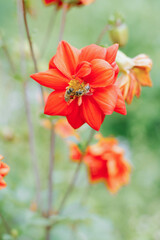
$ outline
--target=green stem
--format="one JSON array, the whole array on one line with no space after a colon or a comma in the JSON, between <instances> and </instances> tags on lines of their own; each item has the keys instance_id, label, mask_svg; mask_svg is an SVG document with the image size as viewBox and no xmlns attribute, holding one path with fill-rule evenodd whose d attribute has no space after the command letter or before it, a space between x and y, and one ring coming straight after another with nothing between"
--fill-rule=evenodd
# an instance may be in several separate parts
<instances>
[{"instance_id":1,"label":"green stem","mask_svg":"<svg viewBox=\"0 0 160 240\"><path fill-rule=\"evenodd\" d=\"M81 167L83 161L82 161L85 154L86 150L88 146L92 140L94 136L95 130L91 129L91 131L88 139L85 145L84 152L83 152L80 160L79 163L78 163L72 178L70 183L66 191L62 200L58 209L59 214L62 211L67 200L74 187L74 185L76 181L77 177L78 178Z\"/></svg>"}]
</instances>

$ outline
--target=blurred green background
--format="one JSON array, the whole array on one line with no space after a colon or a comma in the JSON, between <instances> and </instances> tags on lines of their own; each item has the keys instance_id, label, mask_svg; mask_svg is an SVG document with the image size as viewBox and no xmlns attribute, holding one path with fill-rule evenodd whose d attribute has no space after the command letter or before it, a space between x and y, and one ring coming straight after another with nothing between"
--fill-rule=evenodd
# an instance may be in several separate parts
<instances>
[{"instance_id":1,"label":"blurred green background","mask_svg":"<svg viewBox=\"0 0 160 240\"><path fill-rule=\"evenodd\" d=\"M115 113L111 116L107 116L100 131L106 136L113 135L119 138L121 143L126 150L127 156L134 166L130 184L122 189L113 197L102 184L93 185L90 192L85 193L87 186L87 180L84 168L76 184L75 190L69 200L64 213L66 220L62 221L62 225L57 225L52 233L53 239L58 240L99 240L160 240L160 234L160 146L160 89L159 78L160 56L160 38L159 29L160 17L159 13L160 5L160 0L127 0L98 0L93 4L86 7L71 9L68 14L64 37L71 44L79 48L95 42L100 32L105 25L110 14L119 11L124 15L129 28L129 43L122 49L128 56L133 57L140 53L145 53L150 56L153 61L153 68L151 73L153 88L143 88L140 99L134 99L132 105L127 106L128 116L122 116ZM22 82L15 79L11 73L4 52L0 48L0 154L4 155L6 163L11 167L10 173L6 179L8 186L5 190L0 191L0 212L5 218L10 227L18 232L20 240L34 239L39 240L44 238L43 226L45 226L45 221L40 218L37 213L30 211L30 206L34 201L34 180L28 145L28 132L24 108ZM39 116L39 106L37 101L39 93L38 85L33 81L29 79L29 75L34 72L31 60L28 58L28 70L29 88L28 93L32 107L32 115L36 136L36 144L43 183L44 209L46 205L46 180L48 172L49 138L49 131L41 127ZM20 64L18 46L19 42L19 34L17 20L17 13L16 0L0 0L0 28L3 33L5 42L8 47L18 72ZM54 178L54 203L55 209L61 199L76 165L69 160L67 146L61 138L57 136L56 145L56 158ZM32 17L28 15L29 25L31 29L32 39L37 49L37 57L42 50L42 42L53 7L45 7L40 0L34 0L33 4L36 16ZM47 69L49 59L54 55L58 41L58 37L61 15L61 10L58 14L51 38L46 43L46 50L44 58L38 58L39 68L42 71ZM0 239L12 239L6 232L0 218ZM111 44L107 34L101 43ZM83 128L83 136L88 133L88 128ZM12 141L7 138L11 135L15 136ZM60 150L64 145L64 152Z\"/></svg>"}]
</instances>

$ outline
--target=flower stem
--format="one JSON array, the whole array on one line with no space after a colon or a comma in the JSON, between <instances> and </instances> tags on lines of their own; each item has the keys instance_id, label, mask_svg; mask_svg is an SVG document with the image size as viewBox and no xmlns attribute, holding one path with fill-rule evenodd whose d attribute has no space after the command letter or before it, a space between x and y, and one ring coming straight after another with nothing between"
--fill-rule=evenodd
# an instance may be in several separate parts
<instances>
[{"instance_id":1,"label":"flower stem","mask_svg":"<svg viewBox=\"0 0 160 240\"><path fill-rule=\"evenodd\" d=\"M92 140L94 136L95 130L91 129L91 131L88 139L85 145L84 152L83 152L80 160L79 163L78 163L72 178L70 183L66 191L62 200L58 209L59 214L62 211L67 200L74 187L74 184L79 174L79 172L81 168L83 158L85 154L86 150L88 146Z\"/></svg>"},{"instance_id":2,"label":"flower stem","mask_svg":"<svg viewBox=\"0 0 160 240\"><path fill-rule=\"evenodd\" d=\"M0 217L4 226L4 228L5 228L7 233L10 235L11 231L11 229L9 225L8 226L8 221L6 221L2 214L3 213L0 213Z\"/></svg>"},{"instance_id":3,"label":"flower stem","mask_svg":"<svg viewBox=\"0 0 160 240\"><path fill-rule=\"evenodd\" d=\"M66 21L66 17L68 9L68 5L69 4L65 3L63 5L62 17L60 30L59 37L59 43L63 38L64 30Z\"/></svg>"},{"instance_id":4,"label":"flower stem","mask_svg":"<svg viewBox=\"0 0 160 240\"><path fill-rule=\"evenodd\" d=\"M5 54L10 66L10 68L13 74L15 74L15 67L9 52L7 47L3 42L2 48Z\"/></svg>"},{"instance_id":5,"label":"flower stem","mask_svg":"<svg viewBox=\"0 0 160 240\"><path fill-rule=\"evenodd\" d=\"M58 11L56 7L55 7L52 12L49 20L48 26L46 32L45 36L44 34L44 38L43 40L41 49L42 49L41 57L43 57L45 53L46 49L46 42L48 46L48 43L50 39L51 34L54 27L57 14Z\"/></svg>"},{"instance_id":6,"label":"flower stem","mask_svg":"<svg viewBox=\"0 0 160 240\"><path fill-rule=\"evenodd\" d=\"M55 152L55 137L54 124L52 123L51 133L50 144L50 153L49 164L49 168L48 185L48 203L47 216L45 217L49 218L51 214L52 209L53 193L53 172L54 168ZM46 228L46 240L49 240L50 238L50 232L51 228L52 227L48 226Z\"/></svg>"},{"instance_id":7,"label":"flower stem","mask_svg":"<svg viewBox=\"0 0 160 240\"><path fill-rule=\"evenodd\" d=\"M99 36L98 37L97 41L96 42L97 45L101 45L100 44L105 34L109 29L109 25L107 24L102 30Z\"/></svg>"},{"instance_id":8,"label":"flower stem","mask_svg":"<svg viewBox=\"0 0 160 240\"><path fill-rule=\"evenodd\" d=\"M38 67L34 51L32 43L29 29L26 15L26 9L25 0L22 0L22 8L24 23L26 32L29 45L32 59L33 61L35 72L38 72ZM44 95L43 88L40 84L40 87L42 100L43 106L44 104Z\"/></svg>"},{"instance_id":9,"label":"flower stem","mask_svg":"<svg viewBox=\"0 0 160 240\"><path fill-rule=\"evenodd\" d=\"M18 20L20 33L21 41L20 51L21 53L21 73L24 79L23 87L24 95L24 102L27 119L28 128L29 134L29 141L30 151L32 162L35 179L36 191L36 198L39 209L41 206L41 188L39 172L38 165L38 161L35 148L34 131L31 115L31 112L29 100L27 93L27 83L26 68L25 53L24 55L23 45L24 31L22 23L23 23L23 15L21 9L22 11L22 2L21 0L17 0L18 12Z\"/></svg>"}]
</instances>

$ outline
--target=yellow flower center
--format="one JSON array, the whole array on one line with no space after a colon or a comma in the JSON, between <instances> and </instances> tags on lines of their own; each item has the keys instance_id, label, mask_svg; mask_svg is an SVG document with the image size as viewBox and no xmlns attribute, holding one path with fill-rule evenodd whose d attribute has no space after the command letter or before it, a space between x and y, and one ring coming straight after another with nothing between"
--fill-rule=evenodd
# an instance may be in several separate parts
<instances>
[{"instance_id":1,"label":"yellow flower center","mask_svg":"<svg viewBox=\"0 0 160 240\"><path fill-rule=\"evenodd\" d=\"M71 100L77 98L75 97L80 97L88 93L89 93L90 88L89 84L87 84L84 82L80 82L80 80L74 79L69 82L69 86L66 88L65 97L65 101L68 102Z\"/></svg>"}]
</instances>

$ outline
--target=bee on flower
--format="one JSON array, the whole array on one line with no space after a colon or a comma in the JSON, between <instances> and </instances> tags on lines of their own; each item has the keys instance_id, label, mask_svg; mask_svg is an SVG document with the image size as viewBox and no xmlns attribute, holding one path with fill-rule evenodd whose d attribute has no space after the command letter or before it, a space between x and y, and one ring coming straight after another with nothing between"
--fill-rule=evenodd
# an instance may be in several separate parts
<instances>
[{"instance_id":1,"label":"bee on flower","mask_svg":"<svg viewBox=\"0 0 160 240\"><path fill-rule=\"evenodd\" d=\"M6 187L6 182L4 181L4 177L8 174L9 170L10 170L8 165L2 162L2 161L4 158L1 154L0 156L0 190Z\"/></svg>"},{"instance_id":2,"label":"bee on flower","mask_svg":"<svg viewBox=\"0 0 160 240\"><path fill-rule=\"evenodd\" d=\"M124 185L128 184L130 179L131 167L131 166L124 156L124 150L118 145L118 141L114 138L105 138L101 136L99 140L96 144L89 146L86 150L86 152L83 156L81 151L78 146L79 145L73 144L71 144L70 149L70 156L72 160L77 162L82 161L85 163L88 169L89 179L90 183L93 184L99 182L103 182L111 193L115 193Z\"/></svg>"},{"instance_id":3,"label":"bee on flower","mask_svg":"<svg viewBox=\"0 0 160 240\"><path fill-rule=\"evenodd\" d=\"M152 67L152 61L147 55L143 54L141 54L137 56L132 59L128 57L123 53L120 51L118 51L117 58L116 60L119 66L119 67L121 74L117 81L117 83L119 86L121 90L123 96L125 100L128 104L131 104L134 97L135 95L138 99L139 98L141 93L141 87L144 86L152 87L152 84L150 76L150 72Z\"/></svg>"},{"instance_id":4,"label":"bee on flower","mask_svg":"<svg viewBox=\"0 0 160 240\"><path fill-rule=\"evenodd\" d=\"M108 48L104 48L93 44L79 50L64 41L60 41L56 54L50 61L48 71L32 74L31 77L40 84L54 90L49 96L45 106L44 113L48 115L53 115L66 116L68 121L73 128L76 129L80 127L85 123L86 123L92 128L98 131L102 124L106 115L111 115L114 111L124 115L126 114L126 109L124 100L120 88L116 85L116 81L119 70L115 61L119 45L115 44Z\"/></svg>"}]
</instances>

